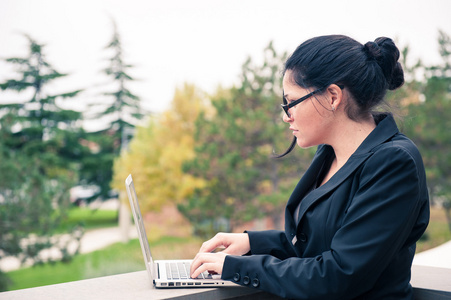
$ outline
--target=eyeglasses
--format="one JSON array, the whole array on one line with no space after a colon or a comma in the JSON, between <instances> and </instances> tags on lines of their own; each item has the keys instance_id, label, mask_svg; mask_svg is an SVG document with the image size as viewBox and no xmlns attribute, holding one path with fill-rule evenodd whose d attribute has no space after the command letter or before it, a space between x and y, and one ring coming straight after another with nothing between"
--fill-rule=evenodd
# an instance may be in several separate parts
<instances>
[{"instance_id":1,"label":"eyeglasses","mask_svg":"<svg viewBox=\"0 0 451 300\"><path fill-rule=\"evenodd\" d=\"M282 109L283 109L286 114L288 118L291 118L291 114L289 113L289 109L294 106L306 100L315 94L323 90L324 88L324 87L316 90L288 104L284 96L283 99L284 104L281 104ZM344 89L344 85L338 84L337 85L340 89Z\"/></svg>"},{"instance_id":2,"label":"eyeglasses","mask_svg":"<svg viewBox=\"0 0 451 300\"><path fill-rule=\"evenodd\" d=\"M294 106L306 100L315 94L324 89L322 88L320 88L292 102L288 104L284 96L283 99L284 104L281 104L282 109L283 109L288 117L289 118L291 118L291 114L289 113L289 109Z\"/></svg>"}]
</instances>

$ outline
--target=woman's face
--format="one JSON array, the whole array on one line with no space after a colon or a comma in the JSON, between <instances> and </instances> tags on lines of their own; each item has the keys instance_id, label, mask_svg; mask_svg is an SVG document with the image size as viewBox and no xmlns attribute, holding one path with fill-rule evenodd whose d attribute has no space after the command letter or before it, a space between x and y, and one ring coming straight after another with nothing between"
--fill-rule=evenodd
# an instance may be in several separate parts
<instances>
[{"instance_id":1,"label":"woman's face","mask_svg":"<svg viewBox=\"0 0 451 300\"><path fill-rule=\"evenodd\" d=\"M288 117L284 112L282 120L290 125L289 129L293 131L293 135L297 137L297 144L302 148L306 148L322 144L327 144L332 118L330 118L331 113L330 104L327 104L322 94L316 94L296 105L289 110L291 117ZM284 96L288 104L304 96L313 91L313 89L309 90L303 88L296 84L292 78L292 70L287 70L283 79L283 84Z\"/></svg>"}]
</instances>

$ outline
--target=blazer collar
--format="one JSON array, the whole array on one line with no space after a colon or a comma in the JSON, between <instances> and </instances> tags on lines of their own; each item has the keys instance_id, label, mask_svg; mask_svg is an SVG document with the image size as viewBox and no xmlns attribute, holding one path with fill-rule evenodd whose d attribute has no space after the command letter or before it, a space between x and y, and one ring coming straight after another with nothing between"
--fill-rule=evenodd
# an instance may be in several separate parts
<instances>
[{"instance_id":1,"label":"blazer collar","mask_svg":"<svg viewBox=\"0 0 451 300\"><path fill-rule=\"evenodd\" d=\"M372 149L385 142L390 139L399 132L392 115L385 114L375 117L377 126L368 136L351 156L343 167L325 184L311 192L306 197L305 195L313 184L324 162L334 158L334 153L332 147L327 145L320 145L312 163L294 190L287 204L286 211L286 215L287 225L292 222L297 223L298 220L293 220L293 213L298 205L301 198L302 204L299 213L299 220L301 220L304 214L312 204L322 198L322 196L333 190L345 180L368 158L372 155Z\"/></svg>"}]
</instances>

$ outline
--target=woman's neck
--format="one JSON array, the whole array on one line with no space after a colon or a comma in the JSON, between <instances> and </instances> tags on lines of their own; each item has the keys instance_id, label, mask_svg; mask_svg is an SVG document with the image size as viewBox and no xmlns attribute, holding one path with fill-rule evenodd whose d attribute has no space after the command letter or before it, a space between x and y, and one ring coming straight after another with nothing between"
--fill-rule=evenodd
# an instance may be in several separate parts
<instances>
[{"instance_id":1,"label":"woman's neck","mask_svg":"<svg viewBox=\"0 0 451 300\"><path fill-rule=\"evenodd\" d=\"M340 124L334 131L334 135L331 139L331 145L334 149L337 169L341 168L362 143L374 129L377 126L374 120L371 116L371 119L367 119L364 121L357 122L349 119L343 120Z\"/></svg>"}]
</instances>

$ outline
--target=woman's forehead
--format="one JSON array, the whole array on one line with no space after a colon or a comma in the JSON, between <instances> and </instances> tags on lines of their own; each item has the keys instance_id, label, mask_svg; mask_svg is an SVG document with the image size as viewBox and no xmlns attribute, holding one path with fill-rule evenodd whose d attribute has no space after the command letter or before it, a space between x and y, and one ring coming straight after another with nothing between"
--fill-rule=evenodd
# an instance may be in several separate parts
<instances>
[{"instance_id":1,"label":"woman's forehead","mask_svg":"<svg viewBox=\"0 0 451 300\"><path fill-rule=\"evenodd\" d=\"M306 89L302 87L297 84L294 79L293 73L291 70L287 70L283 78L282 86L283 90L283 94L284 96L288 96L293 93L297 93Z\"/></svg>"}]
</instances>

